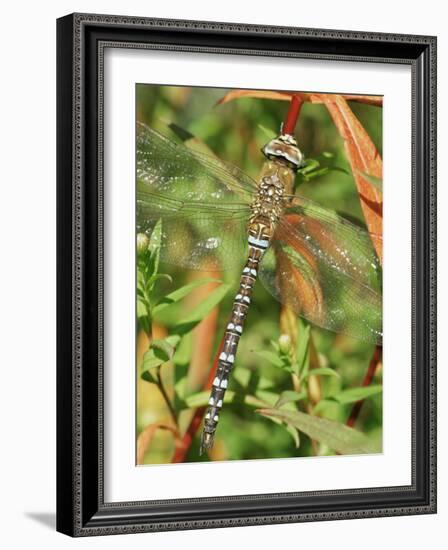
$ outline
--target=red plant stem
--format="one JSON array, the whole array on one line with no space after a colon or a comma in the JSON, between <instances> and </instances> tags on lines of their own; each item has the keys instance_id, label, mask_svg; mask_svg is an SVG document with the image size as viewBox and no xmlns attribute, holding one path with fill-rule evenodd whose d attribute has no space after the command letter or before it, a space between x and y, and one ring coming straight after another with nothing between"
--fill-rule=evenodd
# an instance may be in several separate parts
<instances>
[{"instance_id":1,"label":"red plant stem","mask_svg":"<svg viewBox=\"0 0 448 550\"><path fill-rule=\"evenodd\" d=\"M295 93L292 97L282 130L282 134L294 135L294 133L298 118L303 104L303 98Z\"/></svg>"},{"instance_id":2,"label":"red plant stem","mask_svg":"<svg viewBox=\"0 0 448 550\"><path fill-rule=\"evenodd\" d=\"M363 387L369 386L371 383L375 374L377 366L381 359L382 352L382 348L377 345L371 359L362 384ZM353 406L349 417L346 424L350 427L353 427L358 417L362 407L364 400L358 400Z\"/></svg>"},{"instance_id":3,"label":"red plant stem","mask_svg":"<svg viewBox=\"0 0 448 550\"><path fill-rule=\"evenodd\" d=\"M206 407L197 408L183 437L179 445L177 445L171 462L174 463L180 463L184 461L194 439L195 435L201 424ZM224 334L220 344L207 380L203 387L204 391L211 389L213 380L215 376L218 365L219 356L223 349L225 340L225 334Z\"/></svg>"}]
</instances>

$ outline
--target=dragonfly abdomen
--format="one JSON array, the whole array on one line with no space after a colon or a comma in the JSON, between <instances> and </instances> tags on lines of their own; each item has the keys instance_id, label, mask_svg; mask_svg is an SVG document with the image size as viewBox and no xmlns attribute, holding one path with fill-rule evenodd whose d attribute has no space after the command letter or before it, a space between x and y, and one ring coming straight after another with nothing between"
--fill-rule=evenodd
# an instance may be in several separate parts
<instances>
[{"instance_id":1,"label":"dragonfly abdomen","mask_svg":"<svg viewBox=\"0 0 448 550\"><path fill-rule=\"evenodd\" d=\"M269 226L260 222L250 223L248 241L249 248L248 257L242 271L239 288L234 300L230 320L226 328L223 347L218 360L218 364L205 417L200 450L201 454L205 449L209 449L213 446L214 436L219 420L219 414L223 404L225 392L227 388L230 375L235 359L239 341L243 332L245 320L250 306L253 288L258 275L258 265L264 253L269 246L272 232Z\"/></svg>"}]
</instances>

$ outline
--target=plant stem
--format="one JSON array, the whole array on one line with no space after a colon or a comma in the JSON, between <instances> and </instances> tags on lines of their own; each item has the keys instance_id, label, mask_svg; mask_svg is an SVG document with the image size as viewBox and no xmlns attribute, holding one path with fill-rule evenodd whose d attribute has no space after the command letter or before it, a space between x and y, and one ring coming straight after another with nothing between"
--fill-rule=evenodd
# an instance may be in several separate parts
<instances>
[{"instance_id":1,"label":"plant stem","mask_svg":"<svg viewBox=\"0 0 448 550\"><path fill-rule=\"evenodd\" d=\"M177 416L170 399L165 389L161 375L160 368L158 368L157 371L157 384L162 395L168 408L175 425L178 426L178 421Z\"/></svg>"},{"instance_id":2,"label":"plant stem","mask_svg":"<svg viewBox=\"0 0 448 550\"><path fill-rule=\"evenodd\" d=\"M295 129L302 105L303 105L303 100L301 96L297 94L294 94L291 99L291 100L288 112L286 116L284 124L282 129L282 133L292 135L294 134Z\"/></svg>"},{"instance_id":3,"label":"plant stem","mask_svg":"<svg viewBox=\"0 0 448 550\"><path fill-rule=\"evenodd\" d=\"M363 387L370 385L373 379L378 365L381 359L382 353L382 349L380 346L376 346L365 375L362 384ZM364 400L358 400L353 406L350 414L346 424L350 427L353 427L358 417L362 407Z\"/></svg>"},{"instance_id":4,"label":"plant stem","mask_svg":"<svg viewBox=\"0 0 448 550\"><path fill-rule=\"evenodd\" d=\"M186 455L187 455L193 441L196 433L202 422L202 418L205 411L206 407L201 407L196 410L192 419L183 437L182 436L181 444L177 446L175 452L171 461L173 463L180 463L184 462Z\"/></svg>"}]
</instances>

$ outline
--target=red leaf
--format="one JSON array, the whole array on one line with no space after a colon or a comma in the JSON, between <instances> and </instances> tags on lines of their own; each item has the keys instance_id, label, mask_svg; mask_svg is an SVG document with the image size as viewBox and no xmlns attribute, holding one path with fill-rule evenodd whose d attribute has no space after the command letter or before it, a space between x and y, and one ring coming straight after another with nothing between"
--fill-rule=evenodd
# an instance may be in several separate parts
<instances>
[{"instance_id":1,"label":"red leaf","mask_svg":"<svg viewBox=\"0 0 448 550\"><path fill-rule=\"evenodd\" d=\"M286 101L290 101L293 95L299 96L304 101L308 101L314 103L323 103L323 96L333 96L333 94L315 94L302 92L286 91L264 90L232 90L225 95L216 103L223 104L244 97L263 99ZM355 101L361 103L382 106L383 101L381 96L373 96L349 94L341 95L348 101Z\"/></svg>"},{"instance_id":2,"label":"red leaf","mask_svg":"<svg viewBox=\"0 0 448 550\"><path fill-rule=\"evenodd\" d=\"M382 192L371 184L362 174L382 179L382 160L371 139L362 125L350 108L345 98L339 95L316 94L316 99L322 101L326 106L340 134L344 141L346 153L349 160L359 195L367 227L371 235L374 246L380 260L382 260Z\"/></svg>"}]
</instances>

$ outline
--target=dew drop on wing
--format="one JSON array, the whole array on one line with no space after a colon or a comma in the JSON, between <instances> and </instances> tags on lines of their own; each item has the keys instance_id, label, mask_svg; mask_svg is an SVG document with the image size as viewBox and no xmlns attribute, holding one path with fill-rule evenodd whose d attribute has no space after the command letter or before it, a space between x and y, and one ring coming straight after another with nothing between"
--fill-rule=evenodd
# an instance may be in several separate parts
<instances>
[{"instance_id":1,"label":"dew drop on wing","mask_svg":"<svg viewBox=\"0 0 448 550\"><path fill-rule=\"evenodd\" d=\"M221 241L222 240L216 237L209 237L205 242L205 248L210 249L214 249L218 248L219 245Z\"/></svg>"}]
</instances>

